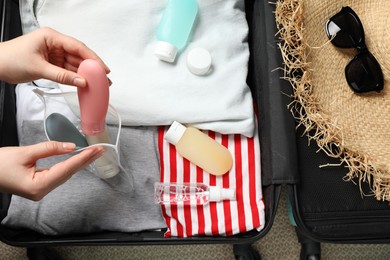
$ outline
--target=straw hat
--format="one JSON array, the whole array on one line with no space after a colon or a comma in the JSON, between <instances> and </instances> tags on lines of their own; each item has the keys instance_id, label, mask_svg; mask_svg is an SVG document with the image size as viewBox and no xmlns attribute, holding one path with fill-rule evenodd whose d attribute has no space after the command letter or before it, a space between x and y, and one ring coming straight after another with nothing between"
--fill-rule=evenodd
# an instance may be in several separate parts
<instances>
[{"instance_id":1,"label":"straw hat","mask_svg":"<svg viewBox=\"0 0 390 260\"><path fill-rule=\"evenodd\" d=\"M386 0L358 1L334 0L325 1L319 0L282 0L277 3L276 12L276 20L280 30L279 35L282 41L280 45L285 67L285 78L290 81L294 89L294 97L290 107L299 124L305 128L310 139L314 139L323 150L330 156L338 158L349 167L349 172L344 179L349 180L357 179L359 183L366 182L370 184L372 192L378 200L385 200L390 201L390 86L389 82L390 72L390 28L389 24L390 1ZM358 52L353 49L343 49L335 47L328 39L325 32L325 24L328 19L340 11L343 6L350 6L359 17L364 27L366 45L371 53L375 56L382 68L384 79L384 88L380 93L374 92L362 94L356 94L351 90L346 81L344 71L347 64Z\"/></svg>"}]
</instances>

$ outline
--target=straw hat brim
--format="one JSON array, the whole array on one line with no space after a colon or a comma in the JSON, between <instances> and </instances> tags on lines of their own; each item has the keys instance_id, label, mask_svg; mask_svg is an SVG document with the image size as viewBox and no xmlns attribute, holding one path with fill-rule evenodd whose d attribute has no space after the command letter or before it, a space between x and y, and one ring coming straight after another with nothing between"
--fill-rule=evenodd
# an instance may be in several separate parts
<instances>
[{"instance_id":1,"label":"straw hat brim","mask_svg":"<svg viewBox=\"0 0 390 260\"><path fill-rule=\"evenodd\" d=\"M294 97L290 107L299 125L304 126L310 139L314 139L323 150L330 156L339 158L350 169L345 179L350 180L357 178L360 182L365 181L370 183L372 191L377 199L390 201L390 120L390 87L388 83L390 75L389 59L390 49L390 30L388 25L390 9L390 2L385 0L365 1L353 1L333 0L329 1L313 0L286 0L277 2L276 13L276 20L280 30L279 34L282 41L280 47L284 58L285 72L285 78L291 82L294 89ZM327 20L340 11L343 6L350 6L359 17L364 27L366 44L369 50L376 58L381 66L384 78L384 88L380 93L374 92L359 94L352 91L345 79L345 67L348 63L358 52L353 49L343 49L335 47L329 40L325 32L325 25Z\"/></svg>"}]
</instances>

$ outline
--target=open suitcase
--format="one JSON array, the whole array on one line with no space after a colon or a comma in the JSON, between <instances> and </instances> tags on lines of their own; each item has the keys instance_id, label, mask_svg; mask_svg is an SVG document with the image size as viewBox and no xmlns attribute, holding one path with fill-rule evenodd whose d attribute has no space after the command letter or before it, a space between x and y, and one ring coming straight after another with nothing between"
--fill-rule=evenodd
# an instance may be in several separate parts
<instances>
[{"instance_id":1,"label":"open suitcase","mask_svg":"<svg viewBox=\"0 0 390 260\"><path fill-rule=\"evenodd\" d=\"M265 205L265 226L260 232L254 231L228 237L219 236L215 237L164 238L164 230L133 233L106 232L73 236L46 236L30 230L16 230L0 225L0 238L3 242L13 246L28 248L28 256L32 259L45 259L45 246L83 246L120 245L124 246L139 245L162 245L175 244L179 245L195 243L218 243L233 244L235 254L238 259L260 259L260 255L251 248L250 244L267 234L272 225L279 199L282 184L291 184L296 183L296 172L295 143L290 141L295 139L294 121L285 105L290 100L285 94L289 89L288 83L281 81L279 71L271 72L281 64L280 54L275 43L275 22L273 12L274 6L263 0L246 0L246 15L250 30L249 37L250 48L249 73L247 79L257 105L261 148L262 186ZM1 130L1 145L18 145L15 124L15 96L12 91L13 86L2 82L1 91L1 98L2 111L8 111L2 113ZM2 8L2 40L11 39L21 33L17 0L2 0L1 4ZM10 200L10 195L2 194L1 205L1 219L5 218Z\"/></svg>"},{"instance_id":2,"label":"open suitcase","mask_svg":"<svg viewBox=\"0 0 390 260\"><path fill-rule=\"evenodd\" d=\"M296 227L297 234L301 245L301 259L320 259L321 253L320 242L329 243L344 243L348 244L361 243L388 243L390 234L389 225L390 220L389 215L390 211L388 203L384 202L379 202L372 197L368 197L362 198L359 189L352 183L342 181L340 177L346 170L342 166L330 169L319 169L318 165L329 162L329 158L324 154L316 152L318 148L314 143L307 147L307 138L300 136L298 131L297 136L299 171L300 175L299 184L293 185L289 187L289 200L291 204L292 221Z\"/></svg>"},{"instance_id":3,"label":"open suitcase","mask_svg":"<svg viewBox=\"0 0 390 260\"><path fill-rule=\"evenodd\" d=\"M320 135L317 129L305 132L305 127L302 123L296 132L296 137L294 141L296 145L297 164L299 175L299 181L295 184L288 187L289 192L290 220L296 227L298 238L301 244L301 259L321 259L321 242L328 243L364 244L377 243L388 243L390 238L390 210L389 205L384 196L374 196L369 182L374 182L375 177L370 176L360 179L356 177L351 181L345 181L343 177L348 173L353 162L349 164L337 157L328 156L329 152L318 144L313 136ZM301 1L308 5L303 5L307 12L307 21L302 30L306 31L310 30L310 21L314 20L315 15L311 16L310 10L322 11L325 15L321 16L321 22L316 21L318 28L314 27L317 34L321 33L322 39L326 38L324 25L327 19L336 14L346 3L334 1L331 6L327 1L322 7L316 6L309 1ZM370 28L369 26L375 23L363 15L370 12L366 9L371 7L376 10L376 6L368 4L361 8L359 1L349 1L348 5L358 13L363 25L372 29L366 31L366 41L371 40L370 49L375 41L374 33L381 30L374 26ZM359 96L352 92L348 87L345 81L344 75L342 75L343 90L352 96L362 99L366 97L371 100L378 96ZM342 52L339 48L335 48L332 44L319 47L320 51L330 50L337 54ZM328 91L333 86L330 80L323 84ZM387 60L383 58L381 66L385 70ZM339 151L336 143L331 149ZM371 124L370 127L375 131L377 125ZM369 118L374 117L374 113L365 116ZM334 77L330 72L328 79ZM366 173L368 168L358 174ZM378 14L377 21L383 16ZM318 88L322 84L312 85ZM333 101L338 96L332 95ZM318 40L316 46L323 40ZM383 148L383 143L378 146ZM294 9L294 15L298 12ZM380 8L384 8L383 3ZM344 61L341 66L345 66ZM384 88L389 86L385 84Z\"/></svg>"}]
</instances>

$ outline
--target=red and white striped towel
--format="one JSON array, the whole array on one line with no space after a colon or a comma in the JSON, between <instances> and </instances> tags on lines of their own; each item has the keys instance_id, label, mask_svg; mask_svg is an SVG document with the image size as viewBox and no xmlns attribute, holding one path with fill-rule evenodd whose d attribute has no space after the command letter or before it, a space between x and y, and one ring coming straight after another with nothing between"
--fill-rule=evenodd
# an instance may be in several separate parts
<instances>
[{"instance_id":1,"label":"red and white striped towel","mask_svg":"<svg viewBox=\"0 0 390 260\"><path fill-rule=\"evenodd\" d=\"M211 202L204 205L162 205L162 212L168 227L165 237L188 237L198 235L218 236L216 235L229 236L255 229L260 230L264 227L265 218L264 215L264 203L262 197L260 158L260 146L257 130L254 137L250 138L240 135L224 135L209 131L203 131L209 136L229 149L233 156L233 167L229 172L221 176L215 176L205 172L182 157L176 152L175 147L163 139L168 127L160 127L158 135L158 146L160 157L160 181L168 183L203 183L212 186L217 186L225 188L236 188L236 201L231 201Z\"/></svg>"}]
</instances>

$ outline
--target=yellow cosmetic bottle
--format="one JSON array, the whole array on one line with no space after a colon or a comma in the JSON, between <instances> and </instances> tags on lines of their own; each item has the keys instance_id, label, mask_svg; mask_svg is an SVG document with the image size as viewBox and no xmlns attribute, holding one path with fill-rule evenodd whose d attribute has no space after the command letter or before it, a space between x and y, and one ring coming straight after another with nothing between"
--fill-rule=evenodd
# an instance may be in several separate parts
<instances>
[{"instance_id":1,"label":"yellow cosmetic bottle","mask_svg":"<svg viewBox=\"0 0 390 260\"><path fill-rule=\"evenodd\" d=\"M232 156L228 149L211 138L199 130L193 127L186 127L179 123L174 121L165 135L165 140L176 146L176 151L182 156L208 173L215 175L222 175L228 172L231 168L233 163Z\"/></svg>"}]
</instances>

